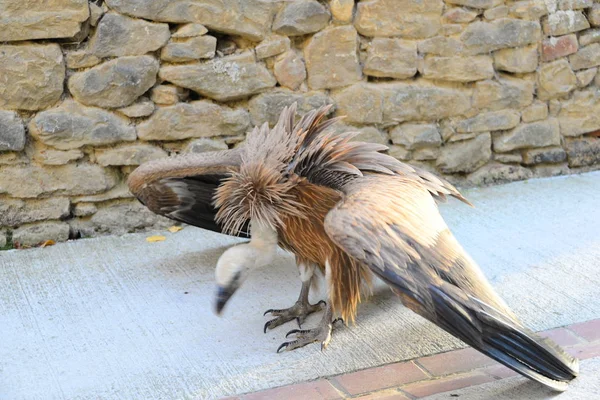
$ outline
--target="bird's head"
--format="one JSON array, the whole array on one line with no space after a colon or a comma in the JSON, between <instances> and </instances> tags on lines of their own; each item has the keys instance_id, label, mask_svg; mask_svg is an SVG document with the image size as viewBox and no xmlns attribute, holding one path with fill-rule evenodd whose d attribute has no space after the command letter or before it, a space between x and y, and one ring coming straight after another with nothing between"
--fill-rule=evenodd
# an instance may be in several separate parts
<instances>
[{"instance_id":1,"label":"bird's head","mask_svg":"<svg viewBox=\"0 0 600 400\"><path fill-rule=\"evenodd\" d=\"M218 260L215 274L216 276L217 289L215 307L215 312L220 315L226 303L233 295L246 279L250 272L256 265L256 250L248 243L246 243L229 248L225 251Z\"/></svg>"},{"instance_id":2,"label":"bird's head","mask_svg":"<svg viewBox=\"0 0 600 400\"><path fill-rule=\"evenodd\" d=\"M252 234L252 238L250 242L237 245L226 250L218 260L215 273L216 277L217 289L215 308L216 313L219 315L227 302L247 278L252 271L268 264L272 261L276 251L277 245L277 234L275 230L257 223L253 223L251 228Z\"/></svg>"}]
</instances>

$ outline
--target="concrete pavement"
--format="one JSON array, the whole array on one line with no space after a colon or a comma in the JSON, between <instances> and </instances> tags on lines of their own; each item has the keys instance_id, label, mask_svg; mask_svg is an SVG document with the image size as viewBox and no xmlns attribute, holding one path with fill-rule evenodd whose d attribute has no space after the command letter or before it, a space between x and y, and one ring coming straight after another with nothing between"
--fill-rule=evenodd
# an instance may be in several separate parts
<instances>
[{"instance_id":1,"label":"concrete pavement","mask_svg":"<svg viewBox=\"0 0 600 400\"><path fill-rule=\"evenodd\" d=\"M147 243L148 233L74 241L42 249L0 252L0 399L210 399L334 375L458 348L464 345L401 306L386 288L378 285L375 297L361 306L356 326L337 330L327 352L321 353L316 344L290 353L275 354L287 331L295 327L292 323L263 334L264 309L292 306L300 287L292 257L281 253L273 265L252 276L231 301L220 319L212 313L213 275L217 257L237 240L189 227L177 233L160 232L168 237L164 242ZM442 212L455 234L516 313L535 331L600 318L600 214L598 207L600 172L469 190L464 193L477 206L474 210L454 200L442 206ZM312 316L305 325L309 328L320 316ZM314 302L323 297L323 293L313 293Z\"/></svg>"}]
</instances>

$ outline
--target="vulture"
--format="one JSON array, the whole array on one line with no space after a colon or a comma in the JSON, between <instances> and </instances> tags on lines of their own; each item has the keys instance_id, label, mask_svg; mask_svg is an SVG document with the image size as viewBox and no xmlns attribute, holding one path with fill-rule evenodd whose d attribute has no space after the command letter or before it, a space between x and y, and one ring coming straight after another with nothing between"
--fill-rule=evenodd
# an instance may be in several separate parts
<instances>
[{"instance_id":1,"label":"vulture","mask_svg":"<svg viewBox=\"0 0 600 400\"><path fill-rule=\"evenodd\" d=\"M218 260L215 273L217 286L216 311L220 312L253 269L270 264L278 246L294 254L303 284L298 302L289 309L267 311L279 318L265 324L265 330L297 318L300 324L309 313L325 308L321 322L314 329L293 329L286 336L294 335L276 351L291 350L319 341L323 350L328 345L337 315L346 322L354 320L361 298L368 294L372 277L377 276L387 284L405 306L486 355L525 376L558 391L563 391L578 374L578 361L549 339L542 338L523 325L492 287L476 263L459 244L440 215L436 202L451 196L470 204L452 185L431 173L403 163L383 153L388 147L378 144L352 141L356 133L341 133L328 129L338 118L326 119L330 105L311 111L295 123L296 104L284 109L272 130L266 123L249 133L243 146L233 150L154 161L141 166L130 175L129 186L133 194L152 211L179 221L226 234L247 237L250 241L228 248ZM328 303L308 304L308 292L315 269L324 272Z\"/></svg>"}]
</instances>

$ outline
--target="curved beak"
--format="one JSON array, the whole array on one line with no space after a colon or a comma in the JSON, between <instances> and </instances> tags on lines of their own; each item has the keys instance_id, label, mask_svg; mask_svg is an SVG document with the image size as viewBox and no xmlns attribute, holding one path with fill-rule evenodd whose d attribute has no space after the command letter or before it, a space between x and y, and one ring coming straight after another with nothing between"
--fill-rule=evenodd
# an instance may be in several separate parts
<instances>
[{"instance_id":1,"label":"curved beak","mask_svg":"<svg viewBox=\"0 0 600 400\"><path fill-rule=\"evenodd\" d=\"M225 286L218 286L217 289L215 305L215 313L220 316L222 311L227 302L236 291L237 287L233 286L223 287Z\"/></svg>"}]
</instances>

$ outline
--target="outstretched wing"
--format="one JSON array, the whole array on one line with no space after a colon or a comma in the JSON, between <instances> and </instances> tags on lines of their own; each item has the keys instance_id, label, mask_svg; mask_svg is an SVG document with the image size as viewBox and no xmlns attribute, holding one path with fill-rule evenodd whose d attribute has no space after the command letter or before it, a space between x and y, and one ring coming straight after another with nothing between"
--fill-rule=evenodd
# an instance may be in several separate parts
<instances>
[{"instance_id":1,"label":"outstretched wing","mask_svg":"<svg viewBox=\"0 0 600 400\"><path fill-rule=\"evenodd\" d=\"M436 203L427 189L409 178L385 175L369 175L347 184L344 189L346 197L329 212L325 220L325 230L334 242L354 258L365 264L397 293L408 307L480 351L524 375L559 390L566 388L566 383L577 375L577 361L551 343L547 343L522 325L494 291L479 269L451 234L438 211Z\"/></svg>"},{"instance_id":2,"label":"outstretched wing","mask_svg":"<svg viewBox=\"0 0 600 400\"><path fill-rule=\"evenodd\" d=\"M194 154L188 154L176 157L156 160L144 164L131 173L128 180L128 184L131 191L142 204L155 213L171 219L209 230L221 233L223 228L215 219L217 211L213 204L214 194L222 179L227 178L233 171L237 171L241 162L240 153L238 149ZM249 237L249 220L235 235L243 237Z\"/></svg>"}]
</instances>

